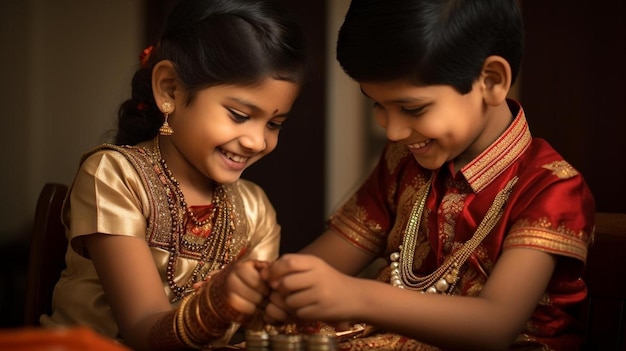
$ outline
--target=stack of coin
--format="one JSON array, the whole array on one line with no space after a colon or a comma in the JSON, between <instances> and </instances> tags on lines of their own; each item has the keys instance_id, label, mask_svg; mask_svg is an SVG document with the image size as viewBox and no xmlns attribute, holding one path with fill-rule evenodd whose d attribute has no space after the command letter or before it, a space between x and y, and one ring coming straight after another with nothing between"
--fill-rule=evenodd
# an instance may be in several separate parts
<instances>
[{"instance_id":1,"label":"stack of coin","mask_svg":"<svg viewBox=\"0 0 626 351\"><path fill-rule=\"evenodd\" d=\"M338 351L338 342L337 338L334 334L320 333L315 334L311 334L306 336L306 351Z\"/></svg>"},{"instance_id":2,"label":"stack of coin","mask_svg":"<svg viewBox=\"0 0 626 351\"><path fill-rule=\"evenodd\" d=\"M270 344L270 337L267 331L263 330L246 330L245 334L246 342L246 351L272 351Z\"/></svg>"},{"instance_id":3,"label":"stack of coin","mask_svg":"<svg viewBox=\"0 0 626 351\"><path fill-rule=\"evenodd\" d=\"M270 336L271 348L272 351L303 351L303 340L302 335L298 334L276 334Z\"/></svg>"}]
</instances>

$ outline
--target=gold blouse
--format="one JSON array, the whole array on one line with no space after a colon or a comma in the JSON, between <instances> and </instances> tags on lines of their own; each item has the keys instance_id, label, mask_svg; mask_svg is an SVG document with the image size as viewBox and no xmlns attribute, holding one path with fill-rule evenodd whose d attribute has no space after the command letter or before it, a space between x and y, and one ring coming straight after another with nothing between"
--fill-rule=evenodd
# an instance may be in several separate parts
<instances>
[{"instance_id":1,"label":"gold blouse","mask_svg":"<svg viewBox=\"0 0 626 351\"><path fill-rule=\"evenodd\" d=\"M81 237L95 233L131 236L146 239L163 282L163 288L169 299L173 300L174 295L166 278L167 265L170 254L168 250L172 229L164 183L158 179L163 169L152 151L145 148L104 145L86 154L75 178L63 208L63 218L70 243L66 255L67 266L55 288L52 301L53 311L52 315L42 315L40 321L43 326L85 325L106 336L119 339L118 328L91 260L85 257ZM235 232L233 239L233 252L245 252L245 258L269 261L276 259L279 251L280 230L275 211L263 190L257 184L241 179L227 186L235 214ZM177 257L175 279L177 283L188 281L198 261L191 255L181 255ZM233 324L229 333L213 345L226 344L238 326Z\"/></svg>"}]
</instances>

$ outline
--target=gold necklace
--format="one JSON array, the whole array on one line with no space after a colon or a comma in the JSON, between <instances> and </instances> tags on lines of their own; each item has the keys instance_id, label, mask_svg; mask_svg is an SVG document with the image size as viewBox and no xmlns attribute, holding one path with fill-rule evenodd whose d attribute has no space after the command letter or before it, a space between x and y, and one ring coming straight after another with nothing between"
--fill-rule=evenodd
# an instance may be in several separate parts
<instances>
[{"instance_id":1,"label":"gold necklace","mask_svg":"<svg viewBox=\"0 0 626 351\"><path fill-rule=\"evenodd\" d=\"M422 277L413 274L413 266L416 241L423 212L432 181L432 178L418 194L418 199L412 209L404 234L403 240L398 252L391 253L391 262L390 266L391 270L390 283L399 288L406 288L420 291L424 293L435 293L448 294L453 291L459 277L460 270L463 265L482 241L491 231L502 216L504 206L518 178L514 176L497 195L472 237L458 250L452 255L446 258L443 263L432 273Z\"/></svg>"},{"instance_id":2,"label":"gold necklace","mask_svg":"<svg viewBox=\"0 0 626 351\"><path fill-rule=\"evenodd\" d=\"M196 282L202 280L211 271L221 269L228 261L231 254L231 241L234 232L233 207L225 187L220 184L215 184L213 194L211 215L205 220L199 222L188 206L178 182L169 169L161 154L157 135L154 141L154 154L164 173L158 177L165 187L169 209L172 219L172 227L166 276L169 286L174 295L171 302L176 302L195 289L191 286ZM182 248L199 254L196 265L190 278L182 285L177 284L175 280L177 263ZM186 234L185 217L193 221L197 225L212 225L209 237L200 239L191 239L192 234Z\"/></svg>"}]
</instances>

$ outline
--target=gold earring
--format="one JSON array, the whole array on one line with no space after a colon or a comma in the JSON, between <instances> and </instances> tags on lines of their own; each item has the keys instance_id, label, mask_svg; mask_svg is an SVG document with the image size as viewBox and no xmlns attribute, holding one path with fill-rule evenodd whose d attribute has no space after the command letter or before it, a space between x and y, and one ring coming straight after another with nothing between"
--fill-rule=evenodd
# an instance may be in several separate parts
<instances>
[{"instance_id":1,"label":"gold earring","mask_svg":"<svg viewBox=\"0 0 626 351\"><path fill-rule=\"evenodd\" d=\"M171 111L171 103L166 101L161 105L164 116L164 121L162 125L159 130L160 135L171 135L175 132L173 130L168 123L168 118Z\"/></svg>"}]
</instances>

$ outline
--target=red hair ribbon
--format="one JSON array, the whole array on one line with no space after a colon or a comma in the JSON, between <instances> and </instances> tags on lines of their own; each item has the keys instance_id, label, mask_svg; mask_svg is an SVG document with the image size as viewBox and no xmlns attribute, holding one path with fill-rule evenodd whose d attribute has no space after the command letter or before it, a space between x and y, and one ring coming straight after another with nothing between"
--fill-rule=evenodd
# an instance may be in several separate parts
<instances>
[{"instance_id":1,"label":"red hair ribbon","mask_svg":"<svg viewBox=\"0 0 626 351\"><path fill-rule=\"evenodd\" d=\"M152 45L150 45L141 52L139 56L140 62L142 68L147 68L149 59L154 46Z\"/></svg>"}]
</instances>

